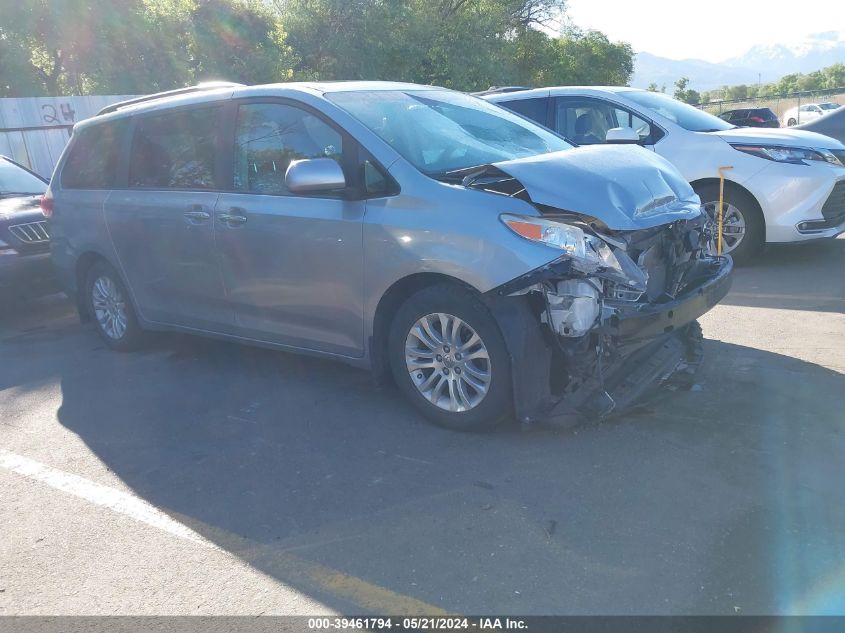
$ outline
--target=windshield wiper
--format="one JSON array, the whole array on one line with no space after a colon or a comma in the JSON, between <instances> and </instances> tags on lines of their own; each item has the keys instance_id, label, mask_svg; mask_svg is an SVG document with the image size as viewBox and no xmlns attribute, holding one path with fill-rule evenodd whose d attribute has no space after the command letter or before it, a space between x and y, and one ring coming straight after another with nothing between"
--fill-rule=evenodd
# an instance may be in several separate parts
<instances>
[{"instance_id":1,"label":"windshield wiper","mask_svg":"<svg viewBox=\"0 0 845 633\"><path fill-rule=\"evenodd\" d=\"M478 165L469 167L450 170L427 171L423 172L428 176L438 181L454 183L461 183L466 175L474 172L484 167L484 165Z\"/></svg>"}]
</instances>

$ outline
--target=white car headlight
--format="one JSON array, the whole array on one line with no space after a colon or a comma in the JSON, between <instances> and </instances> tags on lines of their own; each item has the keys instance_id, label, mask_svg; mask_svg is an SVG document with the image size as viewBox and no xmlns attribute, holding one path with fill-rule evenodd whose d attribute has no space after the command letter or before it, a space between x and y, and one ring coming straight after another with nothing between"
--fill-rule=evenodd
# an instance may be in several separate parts
<instances>
[{"instance_id":1,"label":"white car headlight","mask_svg":"<svg viewBox=\"0 0 845 633\"><path fill-rule=\"evenodd\" d=\"M809 161L824 162L841 167L845 165L832 151L825 149L800 148L779 146L734 144L733 148L739 151L759 157L777 162L807 165Z\"/></svg>"}]
</instances>

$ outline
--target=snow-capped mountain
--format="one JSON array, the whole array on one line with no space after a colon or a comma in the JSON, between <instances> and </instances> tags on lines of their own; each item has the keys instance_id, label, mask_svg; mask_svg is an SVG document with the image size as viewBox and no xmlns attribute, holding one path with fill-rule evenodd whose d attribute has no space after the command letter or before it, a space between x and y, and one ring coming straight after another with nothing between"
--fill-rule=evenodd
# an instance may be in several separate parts
<instances>
[{"instance_id":1,"label":"snow-capped mountain","mask_svg":"<svg viewBox=\"0 0 845 633\"><path fill-rule=\"evenodd\" d=\"M756 70L725 64L717 64L697 59L677 60L656 56L646 52L638 52L636 56L634 74L631 81L631 87L646 88L652 81L660 87L665 85L667 93L672 93L674 89L674 82L683 76L689 78L691 88L698 90L708 90L728 85L757 83L758 75ZM769 72L762 79L769 82L775 78L768 79Z\"/></svg>"},{"instance_id":2,"label":"snow-capped mountain","mask_svg":"<svg viewBox=\"0 0 845 633\"><path fill-rule=\"evenodd\" d=\"M836 63L845 63L845 31L832 31L815 34L790 42L759 44L752 47L743 55L727 59L718 64L696 59L676 60L660 57L644 52L637 53L631 86L645 88L651 82L667 86L667 92L671 92L674 82L681 77L689 77L692 89L705 90L741 83L756 83L758 79L765 83L776 81L785 75L797 72L811 72Z\"/></svg>"},{"instance_id":3,"label":"snow-capped mountain","mask_svg":"<svg viewBox=\"0 0 845 633\"><path fill-rule=\"evenodd\" d=\"M838 62L845 62L845 32L831 31L812 35L791 43L772 43L753 46L745 55L726 60L725 64L734 67L757 68L763 69L776 67L782 75L798 72L811 72Z\"/></svg>"}]
</instances>

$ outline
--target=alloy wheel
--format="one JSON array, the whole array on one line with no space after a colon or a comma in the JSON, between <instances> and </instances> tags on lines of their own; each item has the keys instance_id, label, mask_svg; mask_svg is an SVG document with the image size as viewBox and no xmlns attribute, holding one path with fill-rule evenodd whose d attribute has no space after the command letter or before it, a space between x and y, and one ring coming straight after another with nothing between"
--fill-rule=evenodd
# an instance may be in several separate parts
<instances>
[{"instance_id":1,"label":"alloy wheel","mask_svg":"<svg viewBox=\"0 0 845 633\"><path fill-rule=\"evenodd\" d=\"M728 202L723 202L722 254L727 254L736 249L744 239L746 232L746 223L743 215L736 206ZM719 202L715 201L702 204L703 210L707 213L710 232L711 237L704 248L709 255L717 255L718 223L717 213Z\"/></svg>"},{"instance_id":2,"label":"alloy wheel","mask_svg":"<svg viewBox=\"0 0 845 633\"><path fill-rule=\"evenodd\" d=\"M432 313L422 317L411 327L406 339L405 348L406 367L413 383L425 398L440 409L453 412L467 411L479 405L488 392L492 375L489 353L482 339L470 325L454 315L443 313Z\"/></svg>"},{"instance_id":3,"label":"alloy wheel","mask_svg":"<svg viewBox=\"0 0 845 633\"><path fill-rule=\"evenodd\" d=\"M103 332L112 340L120 340L125 334L127 330L128 319L125 299L117 285L109 276L102 275L94 281L91 292L94 315Z\"/></svg>"}]
</instances>

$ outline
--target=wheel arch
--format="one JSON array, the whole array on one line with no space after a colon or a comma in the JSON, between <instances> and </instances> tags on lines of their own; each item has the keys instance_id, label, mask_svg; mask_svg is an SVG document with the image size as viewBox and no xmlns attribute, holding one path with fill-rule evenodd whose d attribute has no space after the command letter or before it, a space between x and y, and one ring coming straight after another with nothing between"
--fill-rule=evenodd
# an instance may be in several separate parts
<instances>
[{"instance_id":1,"label":"wheel arch","mask_svg":"<svg viewBox=\"0 0 845 633\"><path fill-rule=\"evenodd\" d=\"M84 252L77 258L74 272L75 276L76 298L77 309L81 320L84 322L90 321L92 316L89 311L86 299L86 282L87 276L92 267L99 262L104 262L109 265L113 266L109 259L100 252L95 250L89 250Z\"/></svg>"},{"instance_id":2,"label":"wheel arch","mask_svg":"<svg viewBox=\"0 0 845 633\"><path fill-rule=\"evenodd\" d=\"M89 321L92 316L89 312L85 286L88 274L92 267L101 261L113 269L127 289L129 295L128 300L139 319L140 317L135 299L120 266L101 251L94 249L84 250L76 260L74 275L76 288L76 302L80 317L83 322Z\"/></svg>"},{"instance_id":3,"label":"wheel arch","mask_svg":"<svg viewBox=\"0 0 845 633\"><path fill-rule=\"evenodd\" d=\"M755 208L763 224L764 230L766 225L765 218L759 201L753 193L745 187L733 181L726 178L724 182L725 184L725 191L736 191L748 196L754 202ZM718 187L720 182L720 178L704 178L690 182L690 184L697 193L700 187L710 186L714 186Z\"/></svg>"},{"instance_id":4,"label":"wheel arch","mask_svg":"<svg viewBox=\"0 0 845 633\"><path fill-rule=\"evenodd\" d=\"M391 380L387 347L387 338L393 315L402 303L413 294L424 288L442 283L448 283L464 289L480 297L481 293L475 288L457 278L441 273L427 272L411 274L395 281L382 295L377 305L373 316L371 333L368 342L371 368L377 385L382 386L388 384Z\"/></svg>"}]
</instances>

